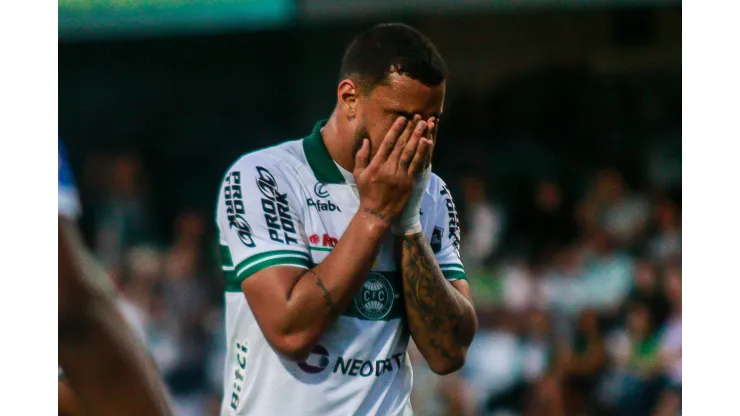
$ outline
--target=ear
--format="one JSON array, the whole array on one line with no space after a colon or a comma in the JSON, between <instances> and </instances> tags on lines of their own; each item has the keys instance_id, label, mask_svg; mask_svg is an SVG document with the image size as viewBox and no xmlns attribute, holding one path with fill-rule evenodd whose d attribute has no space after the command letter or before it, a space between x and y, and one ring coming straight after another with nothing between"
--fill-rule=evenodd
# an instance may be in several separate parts
<instances>
[{"instance_id":1,"label":"ear","mask_svg":"<svg viewBox=\"0 0 740 416\"><path fill-rule=\"evenodd\" d=\"M338 103L344 115L350 120L354 119L357 114L357 107L359 95L359 91L357 86L351 79L346 79L341 81L338 87L337 94Z\"/></svg>"}]
</instances>

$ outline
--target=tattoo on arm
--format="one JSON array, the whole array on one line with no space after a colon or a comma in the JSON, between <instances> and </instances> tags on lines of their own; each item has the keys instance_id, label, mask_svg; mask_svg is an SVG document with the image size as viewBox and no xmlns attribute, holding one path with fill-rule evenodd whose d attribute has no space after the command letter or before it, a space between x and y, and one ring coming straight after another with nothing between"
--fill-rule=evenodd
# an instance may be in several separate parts
<instances>
[{"instance_id":1,"label":"tattoo on arm","mask_svg":"<svg viewBox=\"0 0 740 416\"><path fill-rule=\"evenodd\" d=\"M435 264L435 257L431 249L424 239L424 235L420 233L403 237L402 256L401 254L403 288L409 327L417 345L427 346L442 358L449 360L456 360L461 358L456 331L461 318L453 287L447 282Z\"/></svg>"},{"instance_id":2,"label":"tattoo on arm","mask_svg":"<svg viewBox=\"0 0 740 416\"><path fill-rule=\"evenodd\" d=\"M319 276L312 270L307 271L315 277L317 286L323 293L324 302L325 306L331 310L332 314L338 314L333 300L330 293L326 288Z\"/></svg>"},{"instance_id":3,"label":"tattoo on arm","mask_svg":"<svg viewBox=\"0 0 740 416\"><path fill-rule=\"evenodd\" d=\"M387 223L391 222L386 219L386 215L382 213L372 209L368 208L364 208L364 212L374 216L382 220Z\"/></svg>"}]
</instances>

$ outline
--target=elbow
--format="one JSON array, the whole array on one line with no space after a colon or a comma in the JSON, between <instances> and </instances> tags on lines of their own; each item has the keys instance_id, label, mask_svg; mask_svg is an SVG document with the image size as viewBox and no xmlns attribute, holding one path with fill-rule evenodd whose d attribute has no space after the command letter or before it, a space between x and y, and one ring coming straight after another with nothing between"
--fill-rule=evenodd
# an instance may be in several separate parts
<instances>
[{"instance_id":1,"label":"elbow","mask_svg":"<svg viewBox=\"0 0 740 416\"><path fill-rule=\"evenodd\" d=\"M452 358L441 360L428 361L430 368L435 374L443 376L453 373L459 370L464 366L466 359L466 351Z\"/></svg>"},{"instance_id":2,"label":"elbow","mask_svg":"<svg viewBox=\"0 0 740 416\"><path fill-rule=\"evenodd\" d=\"M464 365L466 359L458 359L460 360L448 361L442 364L434 365L430 364L431 370L436 374L442 376L450 374L455 372L461 369Z\"/></svg>"},{"instance_id":3,"label":"elbow","mask_svg":"<svg viewBox=\"0 0 740 416\"><path fill-rule=\"evenodd\" d=\"M311 337L304 334L293 334L276 337L271 341L274 350L283 357L291 361L300 363L305 361L313 350L317 342Z\"/></svg>"}]
</instances>

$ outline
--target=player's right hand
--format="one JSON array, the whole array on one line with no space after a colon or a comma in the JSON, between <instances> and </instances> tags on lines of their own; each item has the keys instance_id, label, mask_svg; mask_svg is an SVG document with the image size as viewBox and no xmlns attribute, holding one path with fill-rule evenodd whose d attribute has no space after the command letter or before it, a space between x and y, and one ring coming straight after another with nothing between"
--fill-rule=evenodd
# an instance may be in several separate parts
<instances>
[{"instance_id":1,"label":"player's right hand","mask_svg":"<svg viewBox=\"0 0 740 416\"><path fill-rule=\"evenodd\" d=\"M417 176L424 168L431 155L432 141L423 136L428 133L427 122L417 115L412 121L400 116L388 132L375 155L370 159L370 139L364 139L362 146L356 155L354 174L360 195L360 212L368 214L380 219L388 226L401 213L409 198Z\"/></svg>"}]
</instances>

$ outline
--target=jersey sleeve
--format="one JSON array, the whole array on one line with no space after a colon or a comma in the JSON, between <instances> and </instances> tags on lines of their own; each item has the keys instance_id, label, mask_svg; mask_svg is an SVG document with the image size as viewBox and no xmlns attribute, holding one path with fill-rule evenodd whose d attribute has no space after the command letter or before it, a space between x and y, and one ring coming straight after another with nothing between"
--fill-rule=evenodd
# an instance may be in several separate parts
<instances>
[{"instance_id":1,"label":"jersey sleeve","mask_svg":"<svg viewBox=\"0 0 740 416\"><path fill-rule=\"evenodd\" d=\"M58 212L59 216L72 220L77 220L81 213L81 208L71 169L68 162L67 156L61 141L58 141Z\"/></svg>"},{"instance_id":2,"label":"jersey sleeve","mask_svg":"<svg viewBox=\"0 0 740 416\"><path fill-rule=\"evenodd\" d=\"M245 156L229 169L221 185L218 201L216 220L220 236L222 267L226 276L226 291L241 291L241 282L256 273L267 268L280 265L307 268L311 266L310 258L296 193L298 189L293 187L286 174L272 164L261 161L255 154Z\"/></svg>"},{"instance_id":3,"label":"jersey sleeve","mask_svg":"<svg viewBox=\"0 0 740 416\"><path fill-rule=\"evenodd\" d=\"M439 265L445 277L450 281L461 279L466 279L465 271L460 256L460 233L457 212L451 195L448 188L440 178L439 185L436 190L436 198L433 221L434 225L431 238L431 245Z\"/></svg>"}]
</instances>

